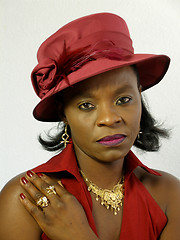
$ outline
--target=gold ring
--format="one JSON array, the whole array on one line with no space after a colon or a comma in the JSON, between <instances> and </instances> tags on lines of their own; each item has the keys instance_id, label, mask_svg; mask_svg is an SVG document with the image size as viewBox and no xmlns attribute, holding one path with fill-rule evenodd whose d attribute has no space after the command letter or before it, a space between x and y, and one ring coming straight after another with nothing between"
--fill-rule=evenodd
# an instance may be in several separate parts
<instances>
[{"instance_id":1,"label":"gold ring","mask_svg":"<svg viewBox=\"0 0 180 240\"><path fill-rule=\"evenodd\" d=\"M40 208L44 208L48 206L49 205L49 201L47 197L45 196L43 196L39 198L36 202L37 206L42 207Z\"/></svg>"},{"instance_id":2,"label":"gold ring","mask_svg":"<svg viewBox=\"0 0 180 240\"><path fill-rule=\"evenodd\" d=\"M56 192L55 187L50 185L50 186L46 188L47 192L47 195L51 195L52 194L56 195Z\"/></svg>"}]
</instances>

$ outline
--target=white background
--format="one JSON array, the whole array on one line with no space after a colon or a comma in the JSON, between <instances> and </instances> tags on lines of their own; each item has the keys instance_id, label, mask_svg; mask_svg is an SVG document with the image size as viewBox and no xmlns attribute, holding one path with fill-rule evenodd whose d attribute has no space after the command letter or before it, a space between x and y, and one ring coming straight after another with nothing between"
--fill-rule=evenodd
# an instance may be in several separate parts
<instances>
[{"instance_id":1,"label":"white background","mask_svg":"<svg viewBox=\"0 0 180 240\"><path fill-rule=\"evenodd\" d=\"M42 150L37 140L37 134L50 128L53 124L37 122L32 116L32 110L39 100L32 88L30 80L30 74L36 63L36 53L39 46L44 40L66 23L77 18L88 14L100 12L111 12L119 15L125 19L128 24L136 53L161 53L169 55L172 59L170 69L162 82L157 86L146 92L150 108L158 120L165 121L165 126L172 128L171 138L168 140L163 140L161 150L157 153L142 153L138 150L138 155L143 162L152 168L164 170L180 178L180 111L179 107L180 101L180 0L78 0L0 0L0 162L0 190L6 182L14 176L35 166L48 160L53 154Z\"/></svg>"}]
</instances>

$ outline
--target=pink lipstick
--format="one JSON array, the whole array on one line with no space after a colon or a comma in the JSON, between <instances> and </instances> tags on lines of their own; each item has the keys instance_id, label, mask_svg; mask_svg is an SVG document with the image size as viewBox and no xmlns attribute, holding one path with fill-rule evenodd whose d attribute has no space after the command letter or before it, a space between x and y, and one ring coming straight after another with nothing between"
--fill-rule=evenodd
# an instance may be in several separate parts
<instances>
[{"instance_id":1,"label":"pink lipstick","mask_svg":"<svg viewBox=\"0 0 180 240\"><path fill-rule=\"evenodd\" d=\"M99 143L103 145L110 146L115 146L119 144L124 141L124 140L126 137L125 135L119 134L115 134L117 135L108 136L101 139L97 141Z\"/></svg>"}]
</instances>

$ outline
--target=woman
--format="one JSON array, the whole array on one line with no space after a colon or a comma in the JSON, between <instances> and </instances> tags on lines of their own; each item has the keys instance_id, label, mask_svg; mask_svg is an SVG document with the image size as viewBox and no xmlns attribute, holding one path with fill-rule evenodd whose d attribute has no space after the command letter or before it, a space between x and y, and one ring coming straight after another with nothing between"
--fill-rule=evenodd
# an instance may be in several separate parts
<instances>
[{"instance_id":1,"label":"woman","mask_svg":"<svg viewBox=\"0 0 180 240\"><path fill-rule=\"evenodd\" d=\"M180 184L176 178L165 172L151 170L140 162L130 150L133 145L147 151L155 151L159 149L159 137L167 136L167 131L155 126L155 121L148 112L141 98L141 92L157 84L163 77L169 66L169 59L166 55L134 54L132 44L127 26L123 19L116 15L108 13L100 13L78 19L64 26L44 42L38 50L38 64L32 72L32 82L35 90L41 100L34 110L34 117L41 121L56 121L64 124L57 135L47 142L40 137L40 141L47 150L64 150L46 163L16 177L10 181L2 191L0 199L1 216L0 235L2 240L6 239L51 239L56 240L77 239L126 240L169 239L174 240L180 238L179 224L180 220Z\"/></svg>"}]
</instances>

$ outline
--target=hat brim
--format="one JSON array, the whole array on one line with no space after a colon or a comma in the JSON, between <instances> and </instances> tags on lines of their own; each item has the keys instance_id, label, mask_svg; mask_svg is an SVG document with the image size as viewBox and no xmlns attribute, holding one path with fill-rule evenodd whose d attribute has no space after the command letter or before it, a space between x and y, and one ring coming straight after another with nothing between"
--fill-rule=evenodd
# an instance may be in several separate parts
<instances>
[{"instance_id":1,"label":"hat brim","mask_svg":"<svg viewBox=\"0 0 180 240\"><path fill-rule=\"evenodd\" d=\"M88 78L95 76L104 72L112 70L118 68L131 65L136 64L137 69L139 74L140 82L143 91L159 83L164 76L167 71L170 62L170 58L165 55L143 54L133 54L128 58L120 60L112 60L105 58L98 59L94 61L89 62L81 68L74 72L73 72L67 76L69 81L71 85L73 85ZM56 87L55 89L50 90L34 109L33 114L36 119L40 121L49 122L53 122L60 121L58 114L58 105L56 100L55 102L55 96L56 94L69 86L67 82L62 80Z\"/></svg>"}]
</instances>

